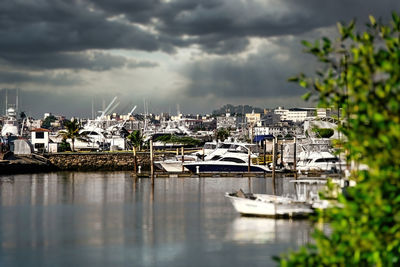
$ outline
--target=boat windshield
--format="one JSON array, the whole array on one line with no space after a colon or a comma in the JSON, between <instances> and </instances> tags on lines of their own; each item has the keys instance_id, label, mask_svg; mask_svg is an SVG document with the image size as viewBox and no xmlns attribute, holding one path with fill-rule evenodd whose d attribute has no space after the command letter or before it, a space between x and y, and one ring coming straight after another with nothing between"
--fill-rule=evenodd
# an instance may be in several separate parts
<instances>
[{"instance_id":1,"label":"boat windshield","mask_svg":"<svg viewBox=\"0 0 400 267\"><path fill-rule=\"evenodd\" d=\"M247 163L243 160L238 158L229 157L225 157L220 160L221 161L225 161L237 163Z\"/></svg>"},{"instance_id":2,"label":"boat windshield","mask_svg":"<svg viewBox=\"0 0 400 267\"><path fill-rule=\"evenodd\" d=\"M231 146L231 144L227 144L223 143L219 145L218 148L220 148L229 149Z\"/></svg>"}]
</instances>

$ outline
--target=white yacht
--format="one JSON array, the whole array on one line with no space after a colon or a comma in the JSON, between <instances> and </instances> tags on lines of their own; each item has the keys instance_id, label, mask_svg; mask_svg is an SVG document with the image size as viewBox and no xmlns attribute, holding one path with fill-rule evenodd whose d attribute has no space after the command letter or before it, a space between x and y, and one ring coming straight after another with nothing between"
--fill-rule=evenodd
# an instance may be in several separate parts
<instances>
[{"instance_id":1,"label":"white yacht","mask_svg":"<svg viewBox=\"0 0 400 267\"><path fill-rule=\"evenodd\" d=\"M215 151L210 153L205 159L204 161L199 161L187 163L183 163L184 167L194 173L204 173L202 172L210 173L214 172L219 173L242 173L250 171L251 172L258 172L262 173L271 171L269 167L265 165L259 165L253 164L252 159L257 158L257 154L251 152L251 149L245 146L250 144L245 145L238 143L222 143Z\"/></svg>"},{"instance_id":2,"label":"white yacht","mask_svg":"<svg viewBox=\"0 0 400 267\"><path fill-rule=\"evenodd\" d=\"M4 122L3 127L1 133L2 136L10 135L17 136L19 135L19 128L18 130L19 125L17 120L17 116L16 111L14 108L11 107L7 109L7 113L6 114L7 118Z\"/></svg>"},{"instance_id":3,"label":"white yacht","mask_svg":"<svg viewBox=\"0 0 400 267\"><path fill-rule=\"evenodd\" d=\"M297 164L297 171L316 171L327 172L329 171L338 172L343 164L338 157L327 151L313 151L309 152L303 152L299 154L300 159Z\"/></svg>"}]
</instances>

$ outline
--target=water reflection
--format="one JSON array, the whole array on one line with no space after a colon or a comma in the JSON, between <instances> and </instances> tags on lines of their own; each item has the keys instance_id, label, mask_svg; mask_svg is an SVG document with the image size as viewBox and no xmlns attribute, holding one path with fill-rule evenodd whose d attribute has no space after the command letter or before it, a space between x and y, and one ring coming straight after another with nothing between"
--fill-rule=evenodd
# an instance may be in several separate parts
<instances>
[{"instance_id":1,"label":"water reflection","mask_svg":"<svg viewBox=\"0 0 400 267\"><path fill-rule=\"evenodd\" d=\"M0 176L0 266L28 265L54 266L95 264L99 266L122 265L149 266L183 266L262 265L270 264L272 255L277 255L288 247L303 244L308 241L311 226L305 221L293 221L238 217L231 205L223 196L224 192L241 189L258 193L272 193L271 179L252 178L178 178L156 179L154 188L148 179L134 179L127 172L95 173L76 173L72 172L28 175ZM277 180L277 189L280 194L287 194L295 192L285 179Z\"/></svg>"},{"instance_id":2,"label":"water reflection","mask_svg":"<svg viewBox=\"0 0 400 267\"><path fill-rule=\"evenodd\" d=\"M311 225L308 220L299 220L277 219L267 218L245 217L238 217L231 224L226 236L226 239L245 244L280 243L290 243L298 246L303 245L311 241L310 237Z\"/></svg>"}]
</instances>

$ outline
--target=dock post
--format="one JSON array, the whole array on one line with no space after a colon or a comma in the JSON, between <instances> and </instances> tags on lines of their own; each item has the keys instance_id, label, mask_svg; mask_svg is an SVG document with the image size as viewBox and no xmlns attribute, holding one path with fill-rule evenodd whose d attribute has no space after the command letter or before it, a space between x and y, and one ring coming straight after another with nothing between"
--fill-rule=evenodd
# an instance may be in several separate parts
<instances>
[{"instance_id":1,"label":"dock post","mask_svg":"<svg viewBox=\"0 0 400 267\"><path fill-rule=\"evenodd\" d=\"M180 155L179 154L179 150L180 149L176 148L176 156Z\"/></svg>"},{"instance_id":2,"label":"dock post","mask_svg":"<svg viewBox=\"0 0 400 267\"><path fill-rule=\"evenodd\" d=\"M275 172L276 162L276 140L274 136L273 142L272 164L272 180L273 188L273 192L274 196L276 193L276 189L275 191L276 185L276 176Z\"/></svg>"},{"instance_id":3,"label":"dock post","mask_svg":"<svg viewBox=\"0 0 400 267\"><path fill-rule=\"evenodd\" d=\"M265 167L266 163L266 141L264 138L263 145L264 143L263 150L264 164L263 164Z\"/></svg>"},{"instance_id":4,"label":"dock post","mask_svg":"<svg viewBox=\"0 0 400 267\"><path fill-rule=\"evenodd\" d=\"M184 171L184 164L183 166L184 162L184 147L181 147L181 155L182 159L181 157L182 163L182 174Z\"/></svg>"},{"instance_id":5,"label":"dock post","mask_svg":"<svg viewBox=\"0 0 400 267\"><path fill-rule=\"evenodd\" d=\"M151 184L154 185L154 166L153 149L153 142L154 141L150 140L150 166L151 180Z\"/></svg>"},{"instance_id":6,"label":"dock post","mask_svg":"<svg viewBox=\"0 0 400 267\"><path fill-rule=\"evenodd\" d=\"M251 166L251 152L249 148L248 150L248 173L250 173L251 168L250 164Z\"/></svg>"},{"instance_id":7,"label":"dock post","mask_svg":"<svg viewBox=\"0 0 400 267\"><path fill-rule=\"evenodd\" d=\"M133 149L134 161L134 172L136 175L137 171L137 157L136 152L136 148L134 145Z\"/></svg>"},{"instance_id":8,"label":"dock post","mask_svg":"<svg viewBox=\"0 0 400 267\"><path fill-rule=\"evenodd\" d=\"M296 180L297 178L297 161L296 148L297 150L296 143L296 137L294 137L294 158L293 162L294 172L294 176Z\"/></svg>"},{"instance_id":9,"label":"dock post","mask_svg":"<svg viewBox=\"0 0 400 267\"><path fill-rule=\"evenodd\" d=\"M284 165L283 158L283 139L281 140L280 153L280 165L283 169L283 163Z\"/></svg>"}]
</instances>

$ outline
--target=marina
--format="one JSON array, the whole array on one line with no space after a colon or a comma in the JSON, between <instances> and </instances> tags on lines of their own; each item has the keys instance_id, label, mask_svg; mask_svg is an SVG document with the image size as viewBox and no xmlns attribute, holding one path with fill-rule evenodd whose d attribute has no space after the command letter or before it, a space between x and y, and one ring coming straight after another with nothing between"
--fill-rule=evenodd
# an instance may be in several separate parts
<instances>
[{"instance_id":1,"label":"marina","mask_svg":"<svg viewBox=\"0 0 400 267\"><path fill-rule=\"evenodd\" d=\"M183 267L290 266L400 266L400 1L260 1L218 0L196 1L181 0L55 1L47 0L19 1L5 0L0 11L0 267L29 266L51 267L94 266Z\"/></svg>"}]
</instances>

